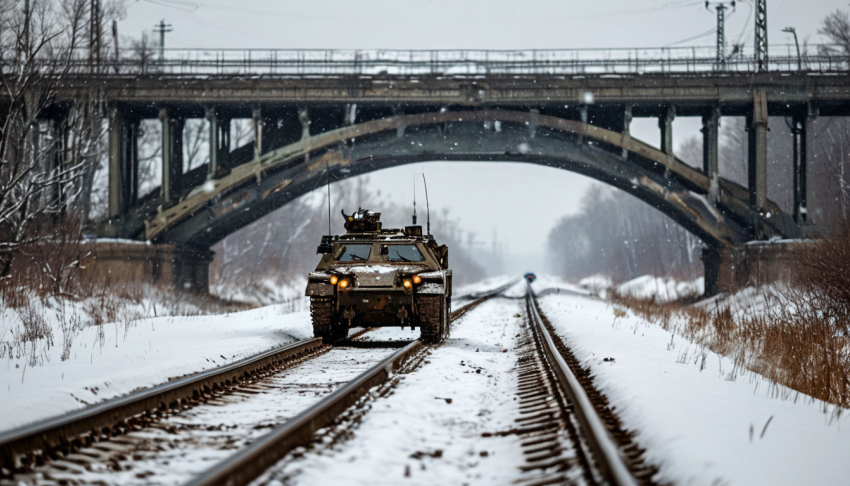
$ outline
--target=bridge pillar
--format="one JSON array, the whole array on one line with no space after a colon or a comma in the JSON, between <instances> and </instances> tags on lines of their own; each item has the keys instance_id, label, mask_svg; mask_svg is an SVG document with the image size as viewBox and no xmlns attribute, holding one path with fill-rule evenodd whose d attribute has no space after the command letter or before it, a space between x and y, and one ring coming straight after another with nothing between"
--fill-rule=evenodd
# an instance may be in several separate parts
<instances>
[{"instance_id":1,"label":"bridge pillar","mask_svg":"<svg viewBox=\"0 0 850 486\"><path fill-rule=\"evenodd\" d=\"M174 117L167 108L162 108L159 113L162 124L162 160L161 193L164 207L168 207L179 198L183 171L183 131L185 124L185 117Z\"/></svg>"},{"instance_id":2,"label":"bridge pillar","mask_svg":"<svg viewBox=\"0 0 850 486\"><path fill-rule=\"evenodd\" d=\"M109 185L108 212L110 219L125 215L137 198L138 184L138 143L139 119L128 119L116 108L112 108L109 119Z\"/></svg>"},{"instance_id":3,"label":"bridge pillar","mask_svg":"<svg viewBox=\"0 0 850 486\"><path fill-rule=\"evenodd\" d=\"M719 200L719 181L718 176L719 172L718 157L720 108L716 106L711 108L709 113L703 116L702 120L703 148L703 170L709 178L710 182L709 194L711 203L716 205Z\"/></svg>"},{"instance_id":4,"label":"bridge pillar","mask_svg":"<svg viewBox=\"0 0 850 486\"><path fill-rule=\"evenodd\" d=\"M307 140L310 136L310 126L311 122L307 108L300 108L298 112L298 118L301 125L302 131L301 140Z\"/></svg>"},{"instance_id":5,"label":"bridge pillar","mask_svg":"<svg viewBox=\"0 0 850 486\"><path fill-rule=\"evenodd\" d=\"M260 106L254 106L252 110L252 126L254 137L254 158L257 159L263 154L263 142L264 120L262 116L262 110Z\"/></svg>"},{"instance_id":6,"label":"bridge pillar","mask_svg":"<svg viewBox=\"0 0 850 486\"><path fill-rule=\"evenodd\" d=\"M226 175L229 171L227 164L227 159L230 153L230 119L225 117L220 116L215 107L207 107L205 111L205 115L209 123L209 134L210 160L208 170L208 179L215 179Z\"/></svg>"},{"instance_id":7,"label":"bridge pillar","mask_svg":"<svg viewBox=\"0 0 850 486\"><path fill-rule=\"evenodd\" d=\"M625 145L629 144L631 140L630 130L630 126L633 118L632 111L632 105L626 104L623 109L622 126L623 140ZM621 155L623 159L628 159L628 149L624 148L623 147Z\"/></svg>"},{"instance_id":8,"label":"bridge pillar","mask_svg":"<svg viewBox=\"0 0 850 486\"><path fill-rule=\"evenodd\" d=\"M45 143L50 144L45 147L38 147L41 149L46 149L48 156L44 157L43 166L44 174L55 174L62 166L64 153L63 152L65 142L66 142L62 128L63 122L63 118L53 118L46 121L47 137L43 137L40 132L35 132L35 143L41 145ZM42 196L42 200L44 204L59 200L61 197L59 184L53 184Z\"/></svg>"},{"instance_id":9,"label":"bridge pillar","mask_svg":"<svg viewBox=\"0 0 850 486\"><path fill-rule=\"evenodd\" d=\"M660 148L662 152L668 155L673 155L673 124L676 114L676 110L675 105L669 105L665 107L665 113L659 118L660 137Z\"/></svg>"},{"instance_id":10,"label":"bridge pillar","mask_svg":"<svg viewBox=\"0 0 850 486\"><path fill-rule=\"evenodd\" d=\"M807 171L809 159L813 154L813 139L814 135L813 124L817 114L817 107L809 104L804 115L794 117L792 124L792 133L794 138L793 149L793 157L794 217L796 223L803 224L808 221L807 209Z\"/></svg>"},{"instance_id":11,"label":"bridge pillar","mask_svg":"<svg viewBox=\"0 0 850 486\"><path fill-rule=\"evenodd\" d=\"M753 239L762 239L761 219L764 215L764 209L767 204L767 146L768 116L766 90L762 88L755 88L754 93L754 101L752 114L747 117L748 135L748 183L749 195L752 217Z\"/></svg>"}]
</instances>

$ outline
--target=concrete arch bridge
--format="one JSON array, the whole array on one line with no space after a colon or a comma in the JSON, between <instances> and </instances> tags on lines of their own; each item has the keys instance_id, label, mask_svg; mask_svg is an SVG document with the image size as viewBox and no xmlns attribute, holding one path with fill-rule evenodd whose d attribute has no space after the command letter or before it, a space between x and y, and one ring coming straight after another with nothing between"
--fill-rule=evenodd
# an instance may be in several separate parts
<instances>
[{"instance_id":1,"label":"concrete arch bridge","mask_svg":"<svg viewBox=\"0 0 850 486\"><path fill-rule=\"evenodd\" d=\"M458 110L400 113L361 119L354 113L315 135L310 134L310 111L302 109L298 114L301 137L278 148L262 151L263 137L286 138L285 134L264 131L260 119L254 157L242 163L229 162L207 170L209 177L141 218L114 219L108 224L124 228L124 236L143 238L157 243L204 250L231 233L314 189L327 179L327 166L333 181L403 164L434 160L487 161L509 161L537 164L583 174L628 192L655 207L705 242L704 256L710 294L729 287L736 276L728 274L735 265L735 249L754 239L798 239L807 237L807 230L770 200L763 200L760 207L753 207L748 190L709 171L701 171L668 154L630 137L628 131L617 131L571 119L534 112L505 109ZM178 186L166 176L162 183L179 192ZM174 124L165 116L164 127L173 129ZM164 144L172 134L165 133Z\"/></svg>"}]
</instances>

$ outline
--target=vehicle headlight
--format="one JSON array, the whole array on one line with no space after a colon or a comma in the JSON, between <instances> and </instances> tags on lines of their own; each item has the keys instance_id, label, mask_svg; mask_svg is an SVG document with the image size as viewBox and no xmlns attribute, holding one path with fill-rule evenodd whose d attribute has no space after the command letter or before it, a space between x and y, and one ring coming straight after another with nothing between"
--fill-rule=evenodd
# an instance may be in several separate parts
<instances>
[{"instance_id":1,"label":"vehicle headlight","mask_svg":"<svg viewBox=\"0 0 850 486\"><path fill-rule=\"evenodd\" d=\"M422 280L420 276L418 275L414 275L412 278L413 283L416 284L420 284Z\"/></svg>"},{"instance_id":2,"label":"vehicle headlight","mask_svg":"<svg viewBox=\"0 0 850 486\"><path fill-rule=\"evenodd\" d=\"M405 279L402 284L405 289L409 289L412 287L412 283L411 280Z\"/></svg>"},{"instance_id":3,"label":"vehicle headlight","mask_svg":"<svg viewBox=\"0 0 850 486\"><path fill-rule=\"evenodd\" d=\"M345 279L343 279L339 281L339 287L345 289L343 288L348 288L350 283L349 280Z\"/></svg>"},{"instance_id":4,"label":"vehicle headlight","mask_svg":"<svg viewBox=\"0 0 850 486\"><path fill-rule=\"evenodd\" d=\"M332 275L330 278L330 283L334 285L339 281L339 279L336 275Z\"/></svg>"}]
</instances>

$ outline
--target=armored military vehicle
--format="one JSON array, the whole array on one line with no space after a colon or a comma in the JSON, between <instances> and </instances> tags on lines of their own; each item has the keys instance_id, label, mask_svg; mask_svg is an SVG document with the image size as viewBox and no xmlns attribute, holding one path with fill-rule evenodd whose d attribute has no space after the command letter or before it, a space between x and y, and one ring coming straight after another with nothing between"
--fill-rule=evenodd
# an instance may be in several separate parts
<instances>
[{"instance_id":1,"label":"armored military vehicle","mask_svg":"<svg viewBox=\"0 0 850 486\"><path fill-rule=\"evenodd\" d=\"M419 328L423 341L432 343L442 341L447 335L451 303L452 273L448 266L448 247L438 244L430 234L423 234L422 226L413 225L400 229L383 229L379 214L360 209L349 216L344 212L346 235L324 235L317 251L322 257L315 271L309 274L306 295L310 297L314 336L321 337L327 342L333 342L347 337L350 327L380 327L393 326Z\"/></svg>"}]
</instances>

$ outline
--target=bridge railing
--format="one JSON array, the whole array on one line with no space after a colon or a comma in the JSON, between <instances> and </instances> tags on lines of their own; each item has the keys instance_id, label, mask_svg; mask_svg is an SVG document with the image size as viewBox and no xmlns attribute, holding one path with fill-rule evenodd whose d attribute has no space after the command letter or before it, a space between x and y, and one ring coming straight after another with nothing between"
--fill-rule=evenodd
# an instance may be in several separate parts
<instances>
[{"instance_id":1,"label":"bridge railing","mask_svg":"<svg viewBox=\"0 0 850 486\"><path fill-rule=\"evenodd\" d=\"M309 50L270 49L167 49L160 55L159 51L124 50L113 59L101 62L98 72L121 75L156 74L186 76L330 76L356 75L446 75L469 76L498 74L509 75L547 74L556 75L596 75L685 74L751 73L757 70L751 52L742 51L732 54L722 61L718 61L713 47L678 47L672 48L524 50ZM850 69L850 57L837 46L822 45L814 47L817 53L804 53L797 57L795 45L776 45L770 47L769 70L784 72L805 71L823 73L841 72ZM73 60L73 71L86 72L92 69L86 52Z\"/></svg>"}]
</instances>

